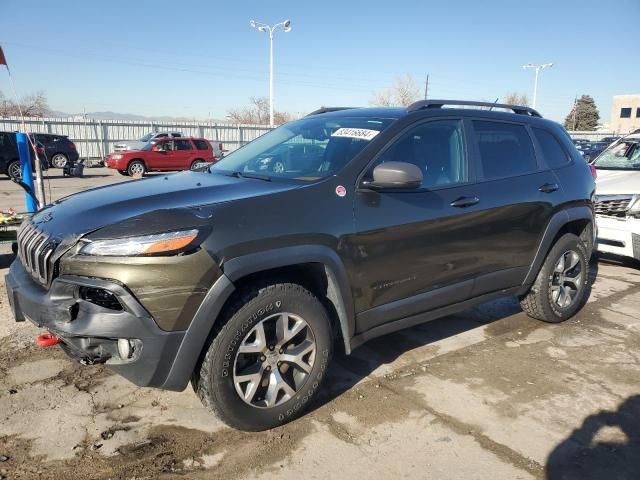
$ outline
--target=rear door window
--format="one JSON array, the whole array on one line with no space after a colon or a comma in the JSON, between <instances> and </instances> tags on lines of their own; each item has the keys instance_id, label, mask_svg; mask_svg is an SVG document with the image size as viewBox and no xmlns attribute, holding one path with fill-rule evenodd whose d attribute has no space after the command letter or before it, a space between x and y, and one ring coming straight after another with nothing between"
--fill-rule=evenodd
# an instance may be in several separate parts
<instances>
[{"instance_id":1,"label":"rear door window","mask_svg":"<svg viewBox=\"0 0 640 480\"><path fill-rule=\"evenodd\" d=\"M481 162L482 176L486 179L491 179L522 175L537 171L537 164L531 139L525 126L521 125L502 122L479 120L473 120L475 136L478 144Z\"/></svg>"},{"instance_id":2,"label":"rear door window","mask_svg":"<svg viewBox=\"0 0 640 480\"><path fill-rule=\"evenodd\" d=\"M532 130L537 139L547 164L551 168L558 168L570 163L571 159L569 155L552 133L540 128L533 127Z\"/></svg>"},{"instance_id":3,"label":"rear door window","mask_svg":"<svg viewBox=\"0 0 640 480\"><path fill-rule=\"evenodd\" d=\"M191 150L192 148L191 142L188 140L175 140L174 142L176 151L177 150Z\"/></svg>"},{"instance_id":4,"label":"rear door window","mask_svg":"<svg viewBox=\"0 0 640 480\"><path fill-rule=\"evenodd\" d=\"M205 140L194 140L194 143L197 149L200 150L207 150L209 149L209 145L207 141Z\"/></svg>"}]
</instances>

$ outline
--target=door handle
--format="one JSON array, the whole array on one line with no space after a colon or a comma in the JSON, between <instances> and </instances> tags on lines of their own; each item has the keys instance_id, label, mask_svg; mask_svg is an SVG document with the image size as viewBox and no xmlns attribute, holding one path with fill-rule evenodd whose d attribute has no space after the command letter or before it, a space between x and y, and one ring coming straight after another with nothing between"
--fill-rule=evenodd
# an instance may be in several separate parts
<instances>
[{"instance_id":1,"label":"door handle","mask_svg":"<svg viewBox=\"0 0 640 480\"><path fill-rule=\"evenodd\" d=\"M464 208L469 207L477 204L480 200L476 197L460 197L449 204L453 207L462 208Z\"/></svg>"},{"instance_id":2,"label":"door handle","mask_svg":"<svg viewBox=\"0 0 640 480\"><path fill-rule=\"evenodd\" d=\"M545 193L551 193L557 191L559 188L558 184L547 183L539 187L539 191Z\"/></svg>"}]
</instances>

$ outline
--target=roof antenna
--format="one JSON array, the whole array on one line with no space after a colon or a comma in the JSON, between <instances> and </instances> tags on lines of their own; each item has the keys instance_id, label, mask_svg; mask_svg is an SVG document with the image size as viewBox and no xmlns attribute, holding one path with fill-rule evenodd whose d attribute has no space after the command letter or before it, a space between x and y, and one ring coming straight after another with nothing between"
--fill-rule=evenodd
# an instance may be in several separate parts
<instances>
[{"instance_id":1,"label":"roof antenna","mask_svg":"<svg viewBox=\"0 0 640 480\"><path fill-rule=\"evenodd\" d=\"M494 102L494 105L498 103L499 98L498 96ZM489 108L489 112L490 111L494 108L493 106Z\"/></svg>"}]
</instances>

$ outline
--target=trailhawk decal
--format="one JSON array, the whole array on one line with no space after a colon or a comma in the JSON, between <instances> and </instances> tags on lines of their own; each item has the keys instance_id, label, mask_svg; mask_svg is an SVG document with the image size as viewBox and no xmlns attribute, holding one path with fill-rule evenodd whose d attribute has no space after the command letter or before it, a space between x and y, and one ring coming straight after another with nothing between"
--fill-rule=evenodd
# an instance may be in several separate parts
<instances>
[{"instance_id":1,"label":"trailhawk decal","mask_svg":"<svg viewBox=\"0 0 640 480\"><path fill-rule=\"evenodd\" d=\"M352 138L356 139L360 139L369 141L373 139L380 131L370 129L354 128L340 128L331 134L332 137Z\"/></svg>"}]
</instances>

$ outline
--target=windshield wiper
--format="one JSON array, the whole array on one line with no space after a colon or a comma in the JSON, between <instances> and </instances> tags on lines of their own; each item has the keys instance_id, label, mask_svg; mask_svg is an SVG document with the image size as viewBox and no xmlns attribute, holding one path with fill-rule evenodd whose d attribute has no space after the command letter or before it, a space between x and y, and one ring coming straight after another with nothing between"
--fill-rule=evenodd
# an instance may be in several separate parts
<instances>
[{"instance_id":1,"label":"windshield wiper","mask_svg":"<svg viewBox=\"0 0 640 480\"><path fill-rule=\"evenodd\" d=\"M271 181L271 177L264 175L257 174L246 172L235 171L225 174L236 178L245 178L261 180L266 181Z\"/></svg>"}]
</instances>

